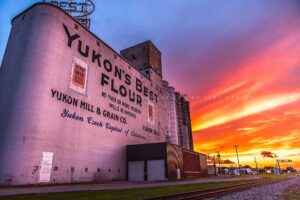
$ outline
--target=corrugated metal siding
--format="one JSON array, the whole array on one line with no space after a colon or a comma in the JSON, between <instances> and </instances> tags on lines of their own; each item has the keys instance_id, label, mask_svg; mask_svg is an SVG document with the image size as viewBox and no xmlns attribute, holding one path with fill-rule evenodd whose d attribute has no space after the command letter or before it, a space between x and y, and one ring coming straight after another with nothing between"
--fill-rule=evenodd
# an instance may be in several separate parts
<instances>
[{"instance_id":1,"label":"corrugated metal siding","mask_svg":"<svg viewBox=\"0 0 300 200\"><path fill-rule=\"evenodd\" d=\"M189 151L183 149L182 151L183 155L183 162L184 176L187 177L199 177L201 175L200 170L199 154Z\"/></svg>"},{"instance_id":2,"label":"corrugated metal siding","mask_svg":"<svg viewBox=\"0 0 300 200\"><path fill-rule=\"evenodd\" d=\"M201 176L207 176L208 174L207 158L207 156L203 154L199 154L199 155L200 168Z\"/></svg>"},{"instance_id":3,"label":"corrugated metal siding","mask_svg":"<svg viewBox=\"0 0 300 200\"><path fill-rule=\"evenodd\" d=\"M167 157L168 175L168 179L171 180L177 180L178 177L177 172L179 168L180 173L180 177L183 177L183 160L182 149L178 146L173 145L171 144L167 144Z\"/></svg>"}]
</instances>

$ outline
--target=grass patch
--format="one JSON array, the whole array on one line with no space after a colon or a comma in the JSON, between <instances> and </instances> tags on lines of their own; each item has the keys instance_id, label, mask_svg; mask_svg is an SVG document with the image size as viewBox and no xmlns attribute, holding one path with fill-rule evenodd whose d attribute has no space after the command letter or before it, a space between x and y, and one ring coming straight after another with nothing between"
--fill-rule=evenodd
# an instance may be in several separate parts
<instances>
[{"instance_id":1,"label":"grass patch","mask_svg":"<svg viewBox=\"0 0 300 200\"><path fill-rule=\"evenodd\" d=\"M300 198L300 184L296 184L298 185L294 185L286 189L284 193L285 195L285 199L288 200L299 200Z\"/></svg>"},{"instance_id":2,"label":"grass patch","mask_svg":"<svg viewBox=\"0 0 300 200\"><path fill-rule=\"evenodd\" d=\"M285 196L285 199L288 200L299 200L300 198L300 193L293 193L295 194L290 194Z\"/></svg>"},{"instance_id":3,"label":"grass patch","mask_svg":"<svg viewBox=\"0 0 300 200\"><path fill-rule=\"evenodd\" d=\"M261 179L268 180L274 180L286 178L296 175L292 173L290 174L282 174L278 175L270 174L266 174L254 175L260 177Z\"/></svg>"},{"instance_id":4,"label":"grass patch","mask_svg":"<svg viewBox=\"0 0 300 200\"><path fill-rule=\"evenodd\" d=\"M60 199L67 200L120 200L118 199L127 200L132 200L163 196L168 195L179 193L215 188L234 185L238 185L244 183L250 183L258 180L241 180L239 181L228 181L220 182L202 183L182 185L170 186L165 186L148 188L134 189L113 190L91 191L68 192L60 193L34 194L12 196L0 197L0 200L4 199L9 200L62 200ZM268 180L272 180L284 178L291 176L292 175L272 175L268 174L266 175L257 175L262 179Z\"/></svg>"},{"instance_id":5,"label":"grass patch","mask_svg":"<svg viewBox=\"0 0 300 200\"><path fill-rule=\"evenodd\" d=\"M253 180L249 181L233 181L227 182L207 183L191 184L185 185L169 186L155 187L151 188L133 189L115 190L93 191L72 192L58 193L39 194L21 195L3 197L0 197L0 199L15 200L62 200L60 199L67 200L120 200L118 199L127 200L143 199L146 198L157 197L167 195L197 190L201 190L221 187L225 186L236 185L247 182L253 182Z\"/></svg>"}]
</instances>

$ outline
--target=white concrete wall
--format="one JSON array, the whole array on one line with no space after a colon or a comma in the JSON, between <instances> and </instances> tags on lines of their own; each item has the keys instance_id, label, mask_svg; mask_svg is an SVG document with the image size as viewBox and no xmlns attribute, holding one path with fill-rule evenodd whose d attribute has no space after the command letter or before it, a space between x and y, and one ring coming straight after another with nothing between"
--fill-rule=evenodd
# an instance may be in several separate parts
<instances>
[{"instance_id":1,"label":"white concrete wall","mask_svg":"<svg viewBox=\"0 0 300 200\"><path fill-rule=\"evenodd\" d=\"M176 103L175 90L173 87L169 86L169 83L165 81L164 80L163 87L163 93L164 103L164 110L165 126L164 130L166 135L167 135L169 142L176 145L179 145L178 130L178 124L176 107Z\"/></svg>"},{"instance_id":2,"label":"white concrete wall","mask_svg":"<svg viewBox=\"0 0 300 200\"><path fill-rule=\"evenodd\" d=\"M147 107L148 98L141 94L143 106L139 106L112 92L109 88L100 86L101 72L113 77L103 69L103 64L101 68L91 61L91 55L87 58L77 52L78 39L74 41L71 49L67 44L67 38L63 25L67 26L71 34L79 34L84 47L89 44L90 52L94 50L102 55L101 60L107 59L113 64L121 68L132 77L133 84L126 88L135 91L134 82L135 77L141 79L144 85L154 91L157 95L161 95L161 90L144 77L119 56L116 52L100 41L100 46L97 46L97 38L80 26L78 30L74 29L75 21L59 9L45 4L38 4L26 12L24 20L22 20L22 15L14 20L12 29L0 73L0 184L38 184L42 158L42 152L53 152L53 159L50 183L61 182L125 179L126 173L126 154L125 149L126 145L131 144L161 142L165 140L159 126L162 114L162 102L158 98L158 103L154 102L155 111L155 124L149 124L147 119L148 115ZM51 89L62 92L77 99L85 101L94 106L114 113L126 118L127 124L104 117L58 100L52 97ZM83 95L69 88L72 67L74 56L86 63L88 66L87 95ZM141 114L136 114L136 119L109 108L110 100L101 96L101 92L105 92L141 110ZM60 116L64 109L83 117L84 121L78 121ZM104 127L107 122L122 129L121 133L111 132ZM99 127L88 124L87 117L91 117L95 120L103 123L103 127ZM159 135L144 131L143 126L159 131ZM138 133L143 139L131 136L130 131ZM117 85L125 83L114 78ZM127 136L125 130L130 130ZM74 173L70 172L73 166Z\"/></svg>"}]
</instances>

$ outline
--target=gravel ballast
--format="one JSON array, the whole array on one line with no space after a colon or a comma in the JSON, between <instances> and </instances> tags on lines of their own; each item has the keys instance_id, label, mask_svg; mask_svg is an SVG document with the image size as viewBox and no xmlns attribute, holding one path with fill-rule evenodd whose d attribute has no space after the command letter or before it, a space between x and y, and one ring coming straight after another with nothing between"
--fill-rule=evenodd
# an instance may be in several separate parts
<instances>
[{"instance_id":1,"label":"gravel ballast","mask_svg":"<svg viewBox=\"0 0 300 200\"><path fill-rule=\"evenodd\" d=\"M224 196L217 198L213 198L216 200L283 200L284 198L284 192L287 188L295 185L300 183L300 176L298 175L288 180L282 181L278 183L270 184L242 191L233 193L229 195Z\"/></svg>"}]
</instances>

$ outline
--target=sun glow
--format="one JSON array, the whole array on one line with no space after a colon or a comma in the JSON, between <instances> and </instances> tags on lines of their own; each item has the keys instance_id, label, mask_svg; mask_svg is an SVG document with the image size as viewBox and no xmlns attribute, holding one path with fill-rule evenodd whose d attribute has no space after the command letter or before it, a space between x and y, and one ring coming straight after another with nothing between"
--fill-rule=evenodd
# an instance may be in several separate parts
<instances>
[{"instance_id":1,"label":"sun glow","mask_svg":"<svg viewBox=\"0 0 300 200\"><path fill-rule=\"evenodd\" d=\"M300 40L299 36L300 32L299 27L288 28L289 30L266 48L260 50L260 52L247 58L238 65L236 71L232 73L235 76L225 77L211 90L200 99L191 101L191 106L193 137L196 151L207 153L213 153L219 151L227 159L232 159L235 163L235 154L233 146L237 143L239 146L240 156L242 164L254 165L253 156L257 156L258 160L260 166L275 165L274 159L263 157L259 154L263 151L268 151L278 155L280 159L289 159L293 160L292 165L300 169L300 151L299 147L300 141L300 81L299 77L300 67L300 46L294 44L299 44Z\"/></svg>"}]
</instances>

